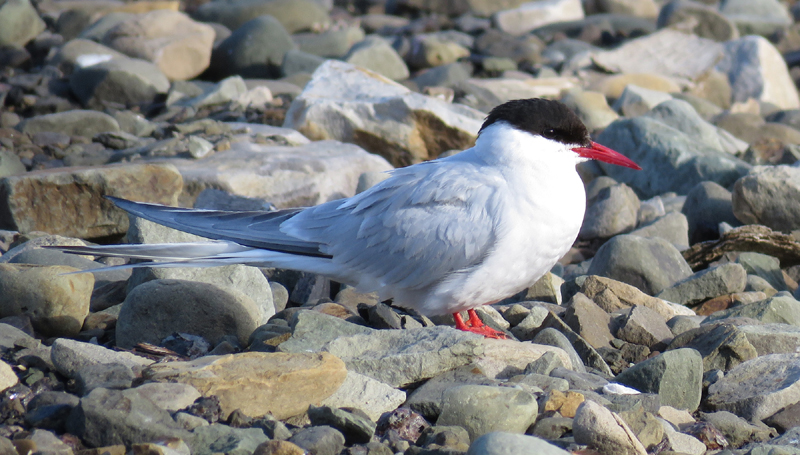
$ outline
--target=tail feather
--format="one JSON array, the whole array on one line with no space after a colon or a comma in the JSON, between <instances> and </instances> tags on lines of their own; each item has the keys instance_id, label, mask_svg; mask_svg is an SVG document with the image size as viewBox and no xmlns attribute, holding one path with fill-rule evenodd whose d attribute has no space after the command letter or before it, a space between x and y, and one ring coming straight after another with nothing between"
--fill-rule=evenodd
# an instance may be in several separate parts
<instances>
[{"instance_id":1,"label":"tail feather","mask_svg":"<svg viewBox=\"0 0 800 455\"><path fill-rule=\"evenodd\" d=\"M168 260L177 261L201 258L208 258L226 254L248 251L253 249L230 242L220 242L210 241L204 242L168 243L158 244L132 244L85 246L44 246L44 248L55 249L66 253L114 257L125 257L144 260Z\"/></svg>"}]
</instances>

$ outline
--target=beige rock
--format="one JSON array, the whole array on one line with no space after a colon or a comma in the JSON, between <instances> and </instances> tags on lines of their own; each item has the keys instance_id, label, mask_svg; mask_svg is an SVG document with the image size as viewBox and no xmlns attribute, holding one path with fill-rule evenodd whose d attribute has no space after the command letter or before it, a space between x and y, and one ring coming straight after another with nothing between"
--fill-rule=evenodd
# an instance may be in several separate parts
<instances>
[{"instance_id":1,"label":"beige rock","mask_svg":"<svg viewBox=\"0 0 800 455\"><path fill-rule=\"evenodd\" d=\"M662 405L658 411L658 416L666 420L677 427L681 427L681 425L690 424L694 423L696 421L687 410L680 410L670 406Z\"/></svg>"},{"instance_id":2,"label":"beige rock","mask_svg":"<svg viewBox=\"0 0 800 455\"><path fill-rule=\"evenodd\" d=\"M0 217L3 221L1 228L23 232L40 231L78 238L94 238L125 233L128 227L128 216L102 196L111 195L133 200L176 205L183 186L183 180L175 167L169 164L117 164L93 168L60 168L38 171L7 177L0 181Z\"/></svg>"},{"instance_id":3,"label":"beige rock","mask_svg":"<svg viewBox=\"0 0 800 455\"><path fill-rule=\"evenodd\" d=\"M522 35L531 31L536 28L552 23L579 20L584 19L584 12L581 0L546 0L544 1L535 1L524 3L516 8L497 12L492 18L495 26L504 32L514 35Z\"/></svg>"},{"instance_id":4,"label":"beige rock","mask_svg":"<svg viewBox=\"0 0 800 455\"><path fill-rule=\"evenodd\" d=\"M302 448L288 441L274 440L263 442L256 448L253 455L305 455L307 452Z\"/></svg>"},{"instance_id":5,"label":"beige rock","mask_svg":"<svg viewBox=\"0 0 800 455\"><path fill-rule=\"evenodd\" d=\"M88 313L94 282L93 274L82 274L64 275L79 270L72 267L62 266L41 266L25 264L0 264L0 317L4 317L22 314L30 315L35 329L46 336L74 336L79 332Z\"/></svg>"},{"instance_id":6,"label":"beige rock","mask_svg":"<svg viewBox=\"0 0 800 455\"><path fill-rule=\"evenodd\" d=\"M577 443L587 445L601 453L620 455L646 455L647 451L628 426L619 416L601 405L591 401L585 401L578 408L573 423L573 434Z\"/></svg>"},{"instance_id":7,"label":"beige rock","mask_svg":"<svg viewBox=\"0 0 800 455\"><path fill-rule=\"evenodd\" d=\"M136 15L118 24L106 33L103 40L106 45L130 56L150 61L157 65L170 80L184 80L194 78L208 68L215 35L214 29L209 25L194 21L183 13L169 10L157 10Z\"/></svg>"},{"instance_id":8,"label":"beige rock","mask_svg":"<svg viewBox=\"0 0 800 455\"><path fill-rule=\"evenodd\" d=\"M284 127L294 128L313 140L333 139L358 144L368 151L381 155L397 167L437 157L442 152L453 149L461 150L472 146L485 115L477 110L418 94L374 72L334 60L328 60L318 68L300 96L295 99L286 115Z\"/></svg>"},{"instance_id":9,"label":"beige rock","mask_svg":"<svg viewBox=\"0 0 800 455\"><path fill-rule=\"evenodd\" d=\"M547 352L553 352L559 357L563 365L572 365L568 354L562 349L557 347L510 340L488 339L482 340L483 354L474 364L480 366L489 378L509 378L523 373L528 364L538 359Z\"/></svg>"},{"instance_id":10,"label":"beige rock","mask_svg":"<svg viewBox=\"0 0 800 455\"><path fill-rule=\"evenodd\" d=\"M666 77L657 74L645 73L628 73L624 74L620 74L601 79L592 90L596 90L601 92L609 99L615 99L619 98L624 90L628 85L633 84L647 89L656 90L668 93L675 93L681 91L681 87L674 81Z\"/></svg>"},{"instance_id":11,"label":"beige rock","mask_svg":"<svg viewBox=\"0 0 800 455\"><path fill-rule=\"evenodd\" d=\"M605 127L620 117L609 105L604 95L598 92L588 91L572 90L561 100L576 113L590 131L606 128Z\"/></svg>"},{"instance_id":12,"label":"beige rock","mask_svg":"<svg viewBox=\"0 0 800 455\"><path fill-rule=\"evenodd\" d=\"M679 312L666 301L648 295L632 286L609 278L591 275L587 277L581 288L581 292L591 299L599 306L609 313L628 307L636 305L641 305L654 311L663 317L666 321L679 314L684 314L684 312Z\"/></svg>"},{"instance_id":13,"label":"beige rock","mask_svg":"<svg viewBox=\"0 0 800 455\"><path fill-rule=\"evenodd\" d=\"M17 384L20 381L10 365L0 359L0 393L11 387Z\"/></svg>"},{"instance_id":14,"label":"beige rock","mask_svg":"<svg viewBox=\"0 0 800 455\"><path fill-rule=\"evenodd\" d=\"M153 365L143 372L146 378L157 381L186 383L193 386L205 396L214 395L218 397L224 414L229 415L234 409L239 409L248 416L257 417L270 413L280 420L306 412L310 404L316 404L332 395L343 383L348 374L343 361L328 353L304 353L300 354L247 352L222 356L208 356L187 362L172 362Z\"/></svg>"},{"instance_id":15,"label":"beige rock","mask_svg":"<svg viewBox=\"0 0 800 455\"><path fill-rule=\"evenodd\" d=\"M568 391L565 393L555 389L550 391L549 395L544 403L544 411L558 411L563 417L574 418L578 408L585 400L585 396L578 392L572 391Z\"/></svg>"},{"instance_id":16,"label":"beige rock","mask_svg":"<svg viewBox=\"0 0 800 455\"><path fill-rule=\"evenodd\" d=\"M377 421L384 412L392 411L404 403L406 399L406 393L376 380L349 370L344 382L331 396L323 400L320 405L334 408L347 407L357 408L367 414L373 421Z\"/></svg>"},{"instance_id":17,"label":"beige rock","mask_svg":"<svg viewBox=\"0 0 800 455\"><path fill-rule=\"evenodd\" d=\"M565 92L577 87L577 80L570 78L555 77L551 78L540 78L523 80L502 78L484 79L471 78L466 81L466 83L485 89L491 92L503 102L516 99L533 98L558 98Z\"/></svg>"}]
</instances>

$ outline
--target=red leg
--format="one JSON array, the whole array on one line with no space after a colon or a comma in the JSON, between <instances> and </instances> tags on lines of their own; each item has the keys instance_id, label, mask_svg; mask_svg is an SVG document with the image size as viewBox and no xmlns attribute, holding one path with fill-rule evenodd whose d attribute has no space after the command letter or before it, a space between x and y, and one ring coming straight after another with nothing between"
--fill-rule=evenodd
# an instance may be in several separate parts
<instances>
[{"instance_id":1,"label":"red leg","mask_svg":"<svg viewBox=\"0 0 800 455\"><path fill-rule=\"evenodd\" d=\"M469 320L465 323L459 313L454 313L453 316L455 320L456 329L483 335L487 338L500 339L508 339L507 335L490 327L485 325L479 318L474 309L468 310Z\"/></svg>"}]
</instances>

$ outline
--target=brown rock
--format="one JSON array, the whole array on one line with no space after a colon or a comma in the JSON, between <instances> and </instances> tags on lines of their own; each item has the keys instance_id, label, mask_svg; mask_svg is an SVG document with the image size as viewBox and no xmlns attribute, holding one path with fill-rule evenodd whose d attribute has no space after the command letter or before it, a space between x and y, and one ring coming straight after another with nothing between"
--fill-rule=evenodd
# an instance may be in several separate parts
<instances>
[{"instance_id":1,"label":"brown rock","mask_svg":"<svg viewBox=\"0 0 800 455\"><path fill-rule=\"evenodd\" d=\"M214 395L219 398L221 408L226 415L237 409L252 417L258 417L270 412L275 418L284 419L305 412L310 404L318 403L333 394L344 381L347 373L344 362L329 353L304 353L300 354L247 352L222 356L208 356L187 362L174 362L152 365L143 373L146 378L158 381L186 383L195 387L204 396Z\"/></svg>"},{"instance_id":2,"label":"brown rock","mask_svg":"<svg viewBox=\"0 0 800 455\"><path fill-rule=\"evenodd\" d=\"M551 390L548 398L544 406L544 411L558 411L563 417L574 418L577 408L586 400L583 394L577 392L569 391L565 393L557 390Z\"/></svg>"},{"instance_id":3,"label":"brown rock","mask_svg":"<svg viewBox=\"0 0 800 455\"><path fill-rule=\"evenodd\" d=\"M663 319L659 318L659 315L652 310L646 307L637 305L633 307L621 327L617 332L617 337L630 343L646 346L652 350L656 350L664 346L672 340L673 334Z\"/></svg>"},{"instance_id":4,"label":"brown rock","mask_svg":"<svg viewBox=\"0 0 800 455\"><path fill-rule=\"evenodd\" d=\"M89 312L89 303L95 279L91 273L66 275L79 269L65 266L43 266L24 264L0 264L0 317L4 317L22 314L28 314L35 329L46 336L74 336L80 331L84 321Z\"/></svg>"},{"instance_id":5,"label":"brown rock","mask_svg":"<svg viewBox=\"0 0 800 455\"><path fill-rule=\"evenodd\" d=\"M603 347L610 347L610 341L614 338L609 328L611 318L605 311L582 293L578 293L571 300L568 308L563 317L563 319L568 325L591 345L596 349Z\"/></svg>"},{"instance_id":6,"label":"brown rock","mask_svg":"<svg viewBox=\"0 0 800 455\"><path fill-rule=\"evenodd\" d=\"M173 205L177 205L178 195L182 192L183 180L175 167L169 164L122 164L91 168L61 168L30 172L0 179L0 228L24 232L39 231L79 238L95 238L125 233L128 228L128 218L125 212L117 208L102 196L111 195L133 200Z\"/></svg>"},{"instance_id":7,"label":"brown rock","mask_svg":"<svg viewBox=\"0 0 800 455\"><path fill-rule=\"evenodd\" d=\"M256 448L253 455L302 455L307 454L305 450L295 444L288 441L274 440L263 442Z\"/></svg>"},{"instance_id":8,"label":"brown rock","mask_svg":"<svg viewBox=\"0 0 800 455\"><path fill-rule=\"evenodd\" d=\"M594 301L597 305L608 313L631 306L640 305L649 308L659 314L666 321L678 314L666 301L648 295L636 288L627 284L608 278L592 275L587 277L581 288L581 292Z\"/></svg>"}]
</instances>

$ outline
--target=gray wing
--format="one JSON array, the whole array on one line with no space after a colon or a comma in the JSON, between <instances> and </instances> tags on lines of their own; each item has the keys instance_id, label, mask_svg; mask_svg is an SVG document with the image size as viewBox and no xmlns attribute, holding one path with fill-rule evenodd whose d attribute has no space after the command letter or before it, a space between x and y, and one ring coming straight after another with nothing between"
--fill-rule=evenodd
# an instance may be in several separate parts
<instances>
[{"instance_id":1,"label":"gray wing","mask_svg":"<svg viewBox=\"0 0 800 455\"><path fill-rule=\"evenodd\" d=\"M393 171L391 177L367 191L345 201L335 201L305 210L283 223L281 229L291 236L323 245L320 251L331 256L333 264L342 267L350 275L371 277L374 285L421 289L440 280L452 272L467 269L480 263L494 243L495 223L491 215L497 202L495 190L502 180L467 162L449 160L445 167L439 160Z\"/></svg>"},{"instance_id":2,"label":"gray wing","mask_svg":"<svg viewBox=\"0 0 800 455\"><path fill-rule=\"evenodd\" d=\"M327 257L320 249L320 243L306 241L286 235L278 229L280 224L304 209L291 209L268 212L264 211L250 211L242 212L177 208L155 204L143 203L107 196L111 200L119 207L136 216L179 230L211 239L232 241L245 246L314 257Z\"/></svg>"}]
</instances>

